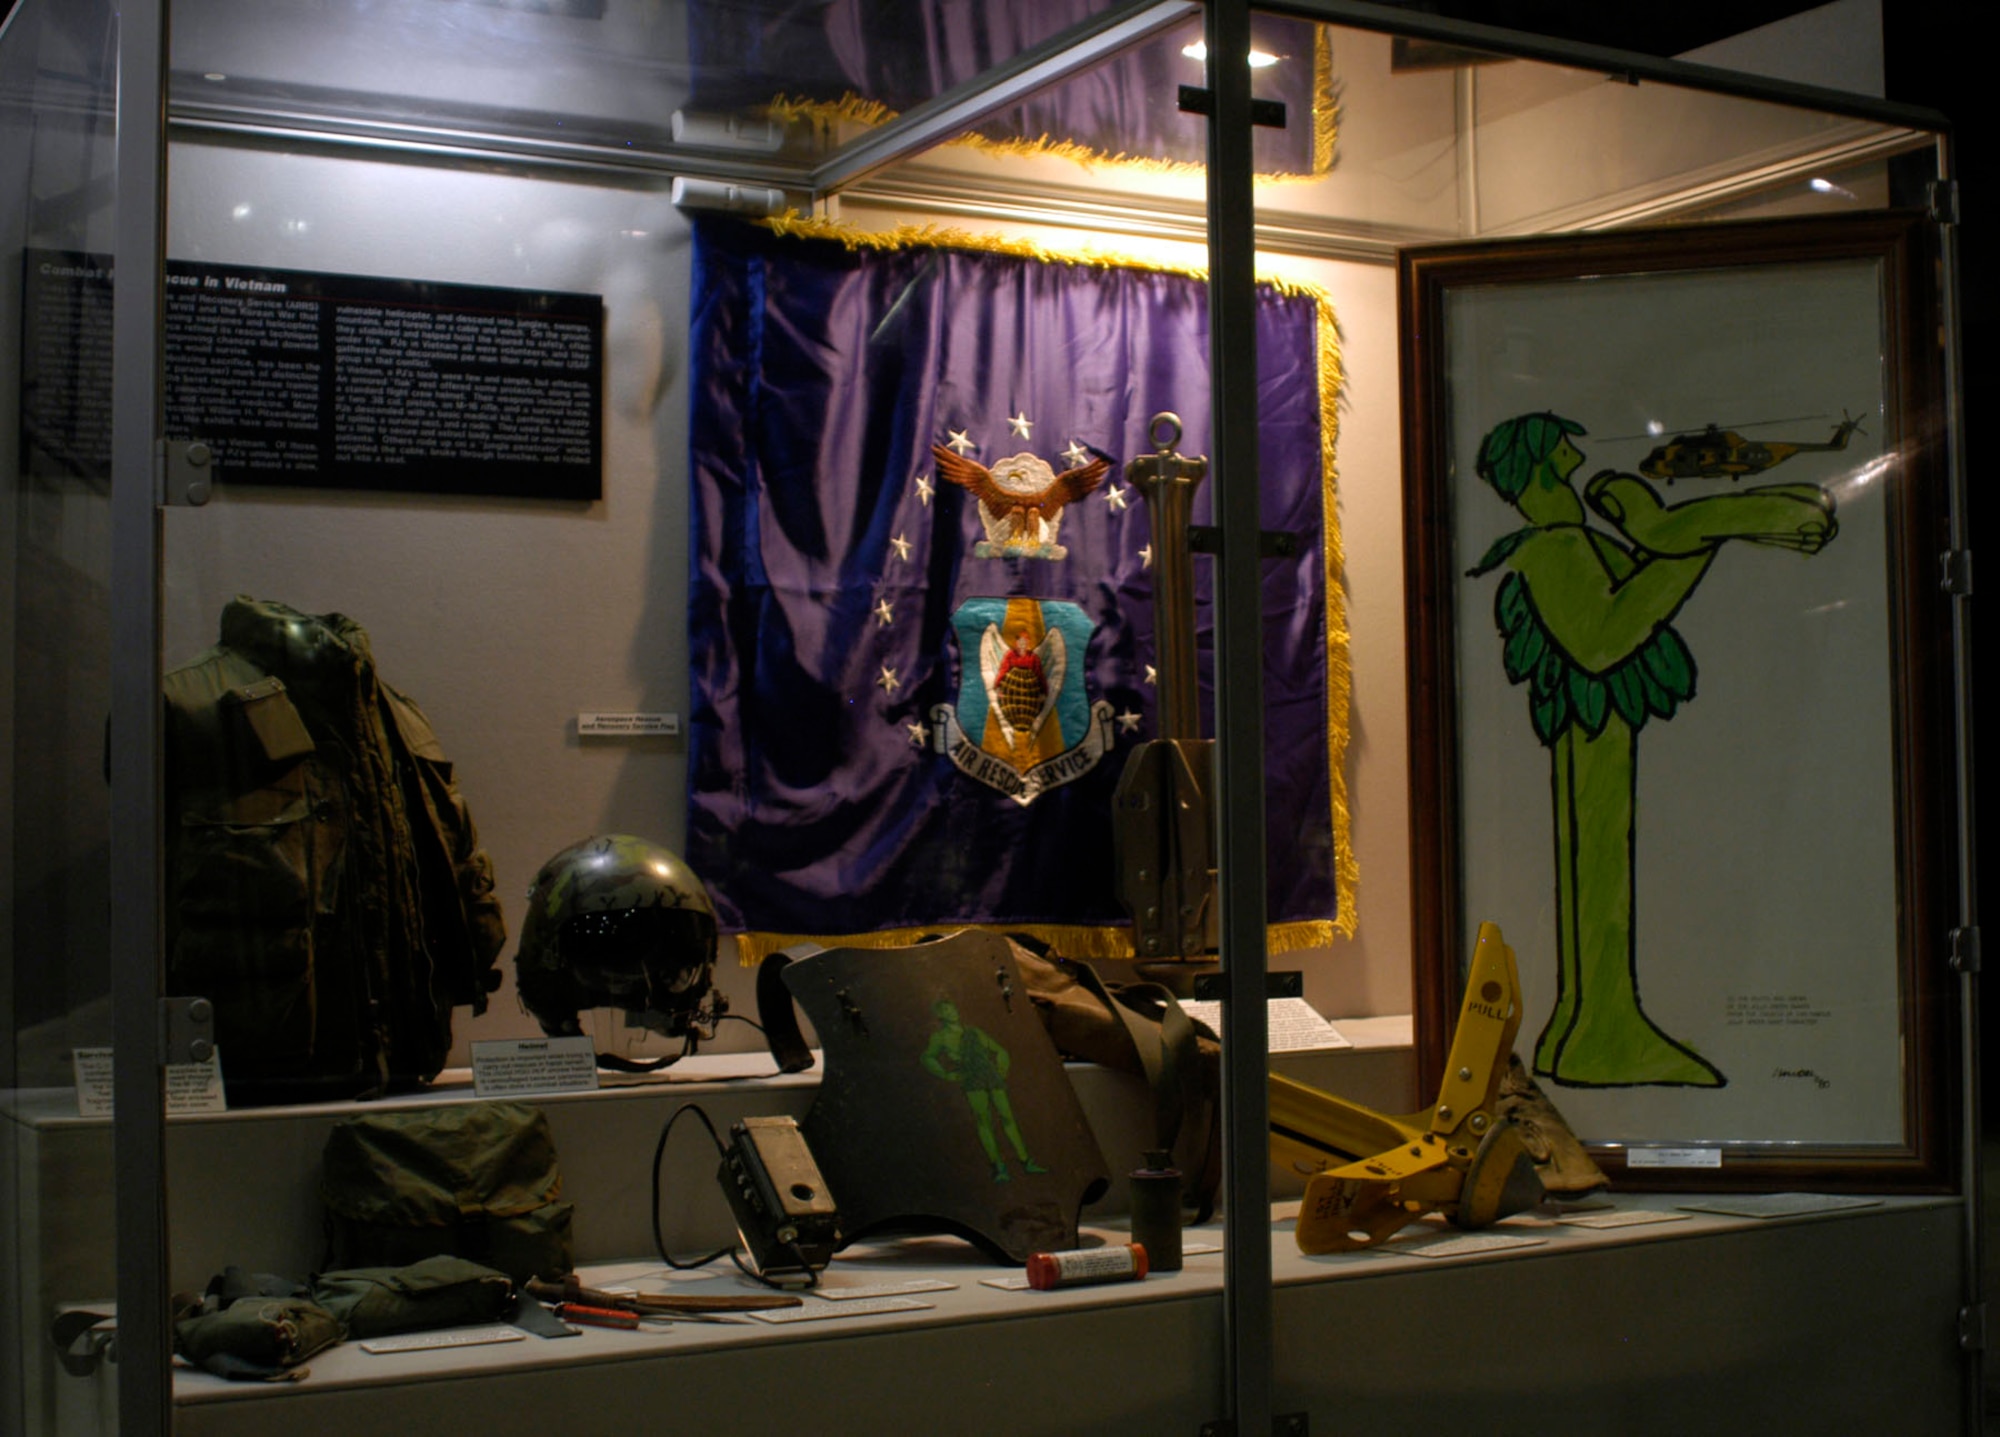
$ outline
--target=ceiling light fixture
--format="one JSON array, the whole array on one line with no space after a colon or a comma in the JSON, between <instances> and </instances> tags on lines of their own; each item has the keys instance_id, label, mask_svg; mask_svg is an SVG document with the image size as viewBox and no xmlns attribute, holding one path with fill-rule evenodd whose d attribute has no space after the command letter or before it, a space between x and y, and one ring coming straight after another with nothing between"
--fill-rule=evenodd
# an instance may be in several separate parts
<instances>
[{"instance_id":1,"label":"ceiling light fixture","mask_svg":"<svg viewBox=\"0 0 2000 1437\"><path fill-rule=\"evenodd\" d=\"M1247 61L1252 69L1268 68L1279 63L1280 57L1263 51L1252 50ZM1182 48L1182 55L1198 62L1205 62L1207 57L1206 42L1197 41Z\"/></svg>"}]
</instances>

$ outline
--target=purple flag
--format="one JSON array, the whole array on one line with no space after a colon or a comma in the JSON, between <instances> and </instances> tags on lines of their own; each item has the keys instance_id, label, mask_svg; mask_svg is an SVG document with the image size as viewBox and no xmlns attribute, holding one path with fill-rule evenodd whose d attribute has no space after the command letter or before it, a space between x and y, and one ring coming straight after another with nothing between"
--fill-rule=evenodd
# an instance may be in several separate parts
<instances>
[{"instance_id":1,"label":"purple flag","mask_svg":"<svg viewBox=\"0 0 2000 1437\"><path fill-rule=\"evenodd\" d=\"M1134 745L1157 734L1149 516L1122 472L1160 410L1181 415L1183 453L1206 453L1209 433L1206 284L1179 274L934 247L858 248L707 218L696 225L691 452L693 499L688 859L710 887L725 931L754 933L747 954L785 935L854 936L966 923L1003 924L1069 942L1069 952L1128 953L1114 880L1110 801ZM1296 556L1267 562L1264 577L1270 919L1307 943L1330 938L1337 888L1329 733L1344 733L1345 708L1329 717L1322 355L1322 302L1258 289L1263 525L1299 536ZM1208 560L1195 561L1203 715L1211 713ZM1210 510L1206 483L1196 498L1196 523Z\"/></svg>"}]
</instances>

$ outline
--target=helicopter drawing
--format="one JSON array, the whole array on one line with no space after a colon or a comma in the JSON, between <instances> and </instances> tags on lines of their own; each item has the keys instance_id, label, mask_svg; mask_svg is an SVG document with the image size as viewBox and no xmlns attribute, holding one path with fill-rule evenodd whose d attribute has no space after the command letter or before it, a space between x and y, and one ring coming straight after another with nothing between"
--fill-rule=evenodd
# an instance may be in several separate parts
<instances>
[{"instance_id":1,"label":"helicopter drawing","mask_svg":"<svg viewBox=\"0 0 2000 1437\"><path fill-rule=\"evenodd\" d=\"M1828 442L1787 442L1754 440L1710 422L1702 431L1676 434L1650 451L1636 467L1641 475L1671 484L1674 480L1727 478L1733 481L1760 474L1801 452L1844 451L1852 434L1860 431L1860 419L1843 416Z\"/></svg>"}]
</instances>

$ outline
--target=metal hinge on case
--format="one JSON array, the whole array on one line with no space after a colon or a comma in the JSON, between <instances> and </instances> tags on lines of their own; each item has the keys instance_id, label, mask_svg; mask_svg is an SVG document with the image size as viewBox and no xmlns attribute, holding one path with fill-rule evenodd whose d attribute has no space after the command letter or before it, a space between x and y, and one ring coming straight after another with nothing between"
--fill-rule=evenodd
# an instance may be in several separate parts
<instances>
[{"instance_id":1,"label":"metal hinge on case","mask_svg":"<svg viewBox=\"0 0 2000 1437\"><path fill-rule=\"evenodd\" d=\"M169 997L160 999L160 1063L165 1066L206 1063L215 1054L213 1005L205 997Z\"/></svg>"},{"instance_id":2,"label":"metal hinge on case","mask_svg":"<svg viewBox=\"0 0 2000 1437\"><path fill-rule=\"evenodd\" d=\"M1930 218L1941 224L1957 224L1959 220L1959 191L1957 180L1945 179L1929 181L1927 201Z\"/></svg>"},{"instance_id":3,"label":"metal hinge on case","mask_svg":"<svg viewBox=\"0 0 2000 1437\"><path fill-rule=\"evenodd\" d=\"M1948 961L1953 971L1963 974L1977 974L1981 968L1980 945L1980 931L1977 926L1965 927L1955 927L1949 931L1949 948Z\"/></svg>"},{"instance_id":4,"label":"metal hinge on case","mask_svg":"<svg viewBox=\"0 0 2000 1437\"><path fill-rule=\"evenodd\" d=\"M1960 1350L1968 1352L1983 1352L1986 1347L1986 1306L1982 1301L1960 1307L1958 1314L1958 1343Z\"/></svg>"},{"instance_id":5,"label":"metal hinge on case","mask_svg":"<svg viewBox=\"0 0 2000 1437\"><path fill-rule=\"evenodd\" d=\"M1941 586L1944 591L1956 596L1970 596L1973 590L1972 555L1970 549L1957 549L1943 552L1940 557L1942 569Z\"/></svg>"},{"instance_id":6,"label":"metal hinge on case","mask_svg":"<svg viewBox=\"0 0 2000 1437\"><path fill-rule=\"evenodd\" d=\"M156 451L156 472L158 502L166 506L195 507L206 505L212 495L214 453L211 444L198 440L162 440Z\"/></svg>"}]
</instances>

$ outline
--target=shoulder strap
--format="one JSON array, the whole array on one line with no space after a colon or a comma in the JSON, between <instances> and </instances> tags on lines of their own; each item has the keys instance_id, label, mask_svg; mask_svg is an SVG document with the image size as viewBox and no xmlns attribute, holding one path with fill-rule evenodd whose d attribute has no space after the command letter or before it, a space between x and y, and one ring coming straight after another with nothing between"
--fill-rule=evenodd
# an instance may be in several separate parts
<instances>
[{"instance_id":1,"label":"shoulder strap","mask_svg":"<svg viewBox=\"0 0 2000 1437\"><path fill-rule=\"evenodd\" d=\"M1196 1037L1192 1024L1176 999L1164 986L1150 983L1125 985L1114 996L1089 964L1078 961L1069 966L1077 981L1115 1015L1131 1040L1154 1100L1156 1146L1170 1150L1176 1145L1188 1103L1186 1084L1194 1078L1196 1067Z\"/></svg>"},{"instance_id":2,"label":"shoulder strap","mask_svg":"<svg viewBox=\"0 0 2000 1437\"><path fill-rule=\"evenodd\" d=\"M823 950L819 944L803 943L766 955L759 967L756 986L759 1021L764 1030L766 1040L781 1073L804 1072L813 1066L814 1060L800 1028L793 996L781 978L783 969L796 959L810 956Z\"/></svg>"}]
</instances>

